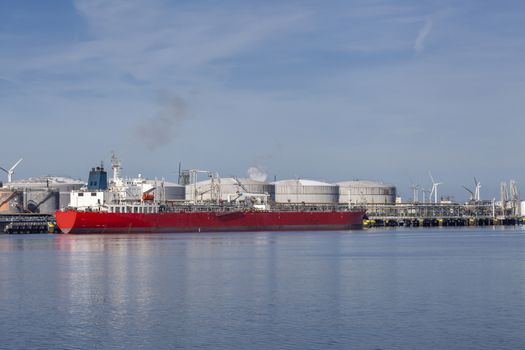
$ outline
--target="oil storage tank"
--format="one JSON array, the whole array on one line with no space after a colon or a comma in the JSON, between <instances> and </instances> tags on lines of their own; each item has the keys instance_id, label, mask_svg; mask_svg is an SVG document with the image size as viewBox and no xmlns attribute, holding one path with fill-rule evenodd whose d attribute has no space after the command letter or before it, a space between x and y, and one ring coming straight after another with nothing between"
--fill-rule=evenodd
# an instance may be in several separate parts
<instances>
[{"instance_id":1,"label":"oil storage tank","mask_svg":"<svg viewBox=\"0 0 525 350\"><path fill-rule=\"evenodd\" d=\"M226 177L226 178L209 179L192 184L186 186L186 200L200 200L204 201L209 200L214 200L218 199L224 201L228 201L233 200L238 197L240 193L260 194L267 194L273 199L274 186L271 184L247 178Z\"/></svg>"},{"instance_id":2,"label":"oil storage tank","mask_svg":"<svg viewBox=\"0 0 525 350\"><path fill-rule=\"evenodd\" d=\"M345 181L337 183L339 187L339 203L365 204L395 204L396 198L396 187L393 185L377 181L363 180L353 180L351 181Z\"/></svg>"},{"instance_id":3,"label":"oil storage tank","mask_svg":"<svg viewBox=\"0 0 525 350\"><path fill-rule=\"evenodd\" d=\"M337 203L339 198L338 185L313 180L299 179L292 179L290 180L283 180L274 182L275 190L275 202L280 203L316 203L320 204L331 203Z\"/></svg>"}]
</instances>

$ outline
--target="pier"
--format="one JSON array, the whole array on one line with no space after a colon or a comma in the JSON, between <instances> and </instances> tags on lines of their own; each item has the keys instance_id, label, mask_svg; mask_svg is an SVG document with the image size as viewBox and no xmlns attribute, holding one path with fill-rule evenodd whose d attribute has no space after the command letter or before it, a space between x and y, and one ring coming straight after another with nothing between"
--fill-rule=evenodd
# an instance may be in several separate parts
<instances>
[{"instance_id":1,"label":"pier","mask_svg":"<svg viewBox=\"0 0 525 350\"><path fill-rule=\"evenodd\" d=\"M500 225L518 225L523 223L522 217L512 208L501 208L490 202L467 204L451 203L413 203L391 204L368 204L363 206L367 211L367 218L364 222L365 227L401 226L412 227L455 226L477 226Z\"/></svg>"},{"instance_id":2,"label":"pier","mask_svg":"<svg viewBox=\"0 0 525 350\"><path fill-rule=\"evenodd\" d=\"M29 214L6 214L4 215L0 215L0 233L11 234L24 234L47 233L55 233L57 230L54 217L51 215Z\"/></svg>"}]
</instances>

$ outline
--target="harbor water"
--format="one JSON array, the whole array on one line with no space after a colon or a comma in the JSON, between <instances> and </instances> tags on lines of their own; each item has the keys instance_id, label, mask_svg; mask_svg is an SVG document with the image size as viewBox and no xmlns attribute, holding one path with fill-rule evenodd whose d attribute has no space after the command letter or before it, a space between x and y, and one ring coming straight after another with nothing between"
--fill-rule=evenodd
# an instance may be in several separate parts
<instances>
[{"instance_id":1,"label":"harbor water","mask_svg":"<svg viewBox=\"0 0 525 350\"><path fill-rule=\"evenodd\" d=\"M373 229L349 232L295 232L137 235L0 235L0 349L269 349L516 349L525 347L525 227L466 227L452 228Z\"/></svg>"}]
</instances>

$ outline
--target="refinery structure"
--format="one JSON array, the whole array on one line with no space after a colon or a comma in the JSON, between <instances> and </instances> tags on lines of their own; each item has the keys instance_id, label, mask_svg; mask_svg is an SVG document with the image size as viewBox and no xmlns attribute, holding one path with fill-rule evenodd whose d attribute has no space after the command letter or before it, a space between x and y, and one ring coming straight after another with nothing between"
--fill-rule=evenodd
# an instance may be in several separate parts
<instances>
[{"instance_id":1,"label":"refinery structure","mask_svg":"<svg viewBox=\"0 0 525 350\"><path fill-rule=\"evenodd\" d=\"M67 177L53 176L45 176L33 177L26 179L14 179L14 169L22 162L22 158L7 170L6 168L0 167L7 175L7 182L0 181L0 214L28 213L45 214L52 214L59 208L69 205L71 191L78 190L87 184L83 181Z\"/></svg>"},{"instance_id":2,"label":"refinery structure","mask_svg":"<svg viewBox=\"0 0 525 350\"><path fill-rule=\"evenodd\" d=\"M428 224L459 225L468 224L474 220L478 223L496 223L511 220L519 221L525 211L525 203L520 200L518 186L514 180L500 183L501 195L499 199L483 200L481 196L481 183L475 177L473 186L462 186L469 196L468 202L458 203L439 197L439 182L429 173L431 184L428 188L412 183L412 198L401 202L395 185L378 181L362 180L346 180L330 183L309 179L290 179L268 182L253 178L221 177L212 171L195 169L185 170L180 169L177 183L159 179L147 179L139 175L133 178L121 177L121 162L114 154L111 161L112 174L109 178L103 164L90 170L88 182L67 177L45 176L16 180L15 171L21 163L22 158L8 168L0 167L6 175L6 182L0 182L0 216L20 214L35 215L53 215L56 211L69 207L84 208L103 207L104 203L125 201L167 203L191 204L220 203L239 203L244 205L261 206L286 204L307 205L344 205L349 207L366 209L369 222L380 225L415 225Z\"/></svg>"}]
</instances>

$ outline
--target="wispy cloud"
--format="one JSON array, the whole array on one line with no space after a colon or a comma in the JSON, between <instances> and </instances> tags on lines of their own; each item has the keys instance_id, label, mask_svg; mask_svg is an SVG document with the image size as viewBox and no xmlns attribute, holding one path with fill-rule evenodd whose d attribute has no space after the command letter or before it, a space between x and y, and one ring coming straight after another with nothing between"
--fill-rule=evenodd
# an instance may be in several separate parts
<instances>
[{"instance_id":1,"label":"wispy cloud","mask_svg":"<svg viewBox=\"0 0 525 350\"><path fill-rule=\"evenodd\" d=\"M118 65L137 77L143 79L155 79L169 70L176 70L178 76L186 76L216 60L228 58L257 46L263 41L278 37L295 26L304 16L303 12L277 12L257 13L245 10L223 10L216 8L197 8L187 7L175 8L165 7L155 1L137 2L118 1L114 2L77 0L77 7L96 37L92 40L75 49L79 56L88 58L95 53L102 59Z\"/></svg>"},{"instance_id":2,"label":"wispy cloud","mask_svg":"<svg viewBox=\"0 0 525 350\"><path fill-rule=\"evenodd\" d=\"M414 44L414 49L416 53L417 54L418 54L422 53L424 49L425 43L427 37L430 33L432 29L433 23L432 19L427 19L424 24L422 28L420 30Z\"/></svg>"}]
</instances>

